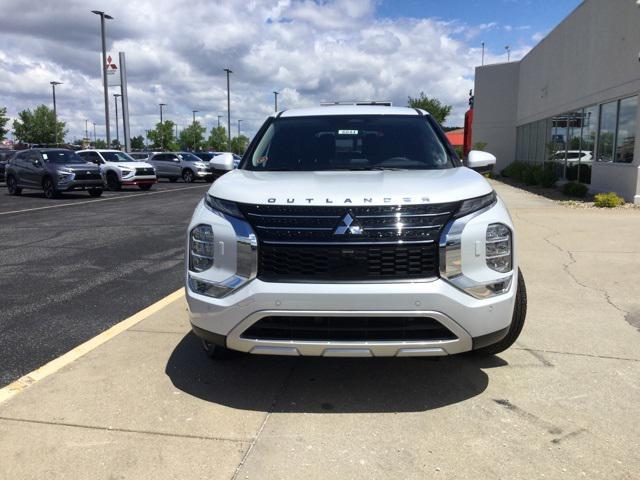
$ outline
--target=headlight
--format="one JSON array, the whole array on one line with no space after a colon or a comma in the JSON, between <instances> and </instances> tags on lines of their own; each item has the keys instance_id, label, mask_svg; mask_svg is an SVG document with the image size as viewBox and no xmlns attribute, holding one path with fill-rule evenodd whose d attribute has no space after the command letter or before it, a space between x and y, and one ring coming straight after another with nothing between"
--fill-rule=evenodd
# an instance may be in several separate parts
<instances>
[{"instance_id":1,"label":"headlight","mask_svg":"<svg viewBox=\"0 0 640 480\"><path fill-rule=\"evenodd\" d=\"M123 177L129 176L129 175L133 174L133 170L121 169L121 173Z\"/></svg>"},{"instance_id":2,"label":"headlight","mask_svg":"<svg viewBox=\"0 0 640 480\"><path fill-rule=\"evenodd\" d=\"M238 218L244 218L243 214L236 203L231 201L220 199L212 196L206 192L204 202L206 207L215 213L221 213L229 215Z\"/></svg>"},{"instance_id":3,"label":"headlight","mask_svg":"<svg viewBox=\"0 0 640 480\"><path fill-rule=\"evenodd\" d=\"M508 272L512 270L512 237L511 230L506 225L499 223L494 223L487 226L486 239L486 260L487 266L493 270L503 273Z\"/></svg>"},{"instance_id":4,"label":"headlight","mask_svg":"<svg viewBox=\"0 0 640 480\"><path fill-rule=\"evenodd\" d=\"M459 218L467 215L474 212L493 205L497 200L495 191L490 192L492 193L486 195L469 199L463 201L459 209L454 216L454 218Z\"/></svg>"},{"instance_id":5,"label":"headlight","mask_svg":"<svg viewBox=\"0 0 640 480\"><path fill-rule=\"evenodd\" d=\"M212 267L214 263L214 237L211 225L200 224L193 228L190 233L189 245L189 269L195 272L202 272Z\"/></svg>"},{"instance_id":6,"label":"headlight","mask_svg":"<svg viewBox=\"0 0 640 480\"><path fill-rule=\"evenodd\" d=\"M68 170L59 170L58 173L58 180L64 182L73 180L75 176L75 172Z\"/></svg>"}]
</instances>

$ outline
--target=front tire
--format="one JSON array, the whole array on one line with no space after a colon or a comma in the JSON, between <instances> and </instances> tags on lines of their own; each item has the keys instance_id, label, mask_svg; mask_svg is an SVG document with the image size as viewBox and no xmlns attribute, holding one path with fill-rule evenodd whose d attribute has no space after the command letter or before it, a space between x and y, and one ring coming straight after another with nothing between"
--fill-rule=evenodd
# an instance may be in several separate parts
<instances>
[{"instance_id":1,"label":"front tire","mask_svg":"<svg viewBox=\"0 0 640 480\"><path fill-rule=\"evenodd\" d=\"M57 198L61 195L60 194L55 188L53 181L50 177L46 177L43 182L43 186L44 194L47 199L52 199Z\"/></svg>"},{"instance_id":2,"label":"front tire","mask_svg":"<svg viewBox=\"0 0 640 480\"><path fill-rule=\"evenodd\" d=\"M195 176L192 170L188 169L183 170L182 175L182 177L185 183L191 183L195 182Z\"/></svg>"},{"instance_id":3,"label":"front tire","mask_svg":"<svg viewBox=\"0 0 640 480\"><path fill-rule=\"evenodd\" d=\"M122 186L122 185L117 175L113 172L109 172L107 175L106 180L108 190L113 191L117 191L121 190Z\"/></svg>"},{"instance_id":4,"label":"front tire","mask_svg":"<svg viewBox=\"0 0 640 480\"><path fill-rule=\"evenodd\" d=\"M100 197L103 193L103 189L99 188L91 188L93 189L89 189L88 192L91 197Z\"/></svg>"},{"instance_id":5,"label":"front tire","mask_svg":"<svg viewBox=\"0 0 640 480\"><path fill-rule=\"evenodd\" d=\"M201 345L206 355L213 360L227 360L238 356L240 353L226 348L222 346L216 345L205 340L201 338Z\"/></svg>"},{"instance_id":6,"label":"front tire","mask_svg":"<svg viewBox=\"0 0 640 480\"><path fill-rule=\"evenodd\" d=\"M511 347L520 335L525 321L527 309L527 296L525 282L520 269L518 269L517 289L512 321L507 334L503 339L496 343L473 351L480 355L495 355L504 351Z\"/></svg>"},{"instance_id":7,"label":"front tire","mask_svg":"<svg viewBox=\"0 0 640 480\"><path fill-rule=\"evenodd\" d=\"M12 175L7 177L6 182L7 187L8 191L9 194L15 196L21 195L23 189L19 187L18 188L16 179Z\"/></svg>"}]
</instances>

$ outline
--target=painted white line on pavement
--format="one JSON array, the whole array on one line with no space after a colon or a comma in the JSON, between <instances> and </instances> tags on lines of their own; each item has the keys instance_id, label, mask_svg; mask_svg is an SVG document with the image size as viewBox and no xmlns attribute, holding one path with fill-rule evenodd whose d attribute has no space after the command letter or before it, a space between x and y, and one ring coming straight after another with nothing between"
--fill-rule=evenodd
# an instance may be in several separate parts
<instances>
[{"instance_id":1,"label":"painted white line on pavement","mask_svg":"<svg viewBox=\"0 0 640 480\"><path fill-rule=\"evenodd\" d=\"M174 292L117 324L41 367L27 374L8 385L0 389L0 404L11 398L30 386L56 372L65 366L71 363L145 319L157 312L184 295L184 288L181 288Z\"/></svg>"},{"instance_id":2,"label":"painted white line on pavement","mask_svg":"<svg viewBox=\"0 0 640 480\"><path fill-rule=\"evenodd\" d=\"M200 188L204 186L210 187L210 183L205 185L202 185L163 190L127 195L123 195L115 197L100 199L83 201L42 207L4 212L0 212L0 215L4 215L27 212L71 206L81 205L91 203L102 202L129 198L142 196L146 196L165 193L197 188Z\"/></svg>"}]
</instances>

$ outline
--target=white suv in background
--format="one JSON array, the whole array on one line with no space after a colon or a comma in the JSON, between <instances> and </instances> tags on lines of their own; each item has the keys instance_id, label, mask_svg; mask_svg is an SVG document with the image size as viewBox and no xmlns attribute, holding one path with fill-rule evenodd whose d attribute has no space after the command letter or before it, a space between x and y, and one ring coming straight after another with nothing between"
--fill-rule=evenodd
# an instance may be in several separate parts
<instances>
[{"instance_id":1,"label":"white suv in background","mask_svg":"<svg viewBox=\"0 0 640 480\"><path fill-rule=\"evenodd\" d=\"M84 150L77 152L80 157L89 162L99 165L106 185L109 190L120 190L123 186L136 185L142 190L149 190L157 181L156 172L153 166L148 163L136 160L126 153L118 150Z\"/></svg>"},{"instance_id":2,"label":"white suv in background","mask_svg":"<svg viewBox=\"0 0 640 480\"><path fill-rule=\"evenodd\" d=\"M360 357L393 356L441 356L474 350L486 354L499 353L513 344L523 327L526 313L526 290L516 257L514 226L504 203L479 171L495 163L495 156L479 151L470 152L465 166L458 158L437 122L424 110L381 106L331 106L284 111L269 117L254 138L238 169L225 157L212 159L215 168L230 170L212 185L194 212L187 232L186 293L193 331L201 338L206 352L215 358L233 350L258 354Z\"/></svg>"}]
</instances>

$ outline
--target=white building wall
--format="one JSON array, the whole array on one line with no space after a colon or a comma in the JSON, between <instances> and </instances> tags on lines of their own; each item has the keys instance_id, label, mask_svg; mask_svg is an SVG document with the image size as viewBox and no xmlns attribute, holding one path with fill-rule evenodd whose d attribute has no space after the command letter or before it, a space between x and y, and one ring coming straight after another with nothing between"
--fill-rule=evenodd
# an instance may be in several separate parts
<instances>
[{"instance_id":1,"label":"white building wall","mask_svg":"<svg viewBox=\"0 0 640 480\"><path fill-rule=\"evenodd\" d=\"M473 141L483 140L488 143L487 149L498 156L498 171L515 159L516 127L574 110L617 99L640 94L640 7L635 0L586 0L519 62L485 66L476 69L475 107ZM591 191L615 191L629 201L640 202L640 109L638 107L636 139L633 164L593 163Z\"/></svg>"}]
</instances>

